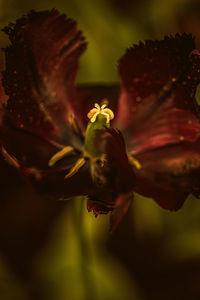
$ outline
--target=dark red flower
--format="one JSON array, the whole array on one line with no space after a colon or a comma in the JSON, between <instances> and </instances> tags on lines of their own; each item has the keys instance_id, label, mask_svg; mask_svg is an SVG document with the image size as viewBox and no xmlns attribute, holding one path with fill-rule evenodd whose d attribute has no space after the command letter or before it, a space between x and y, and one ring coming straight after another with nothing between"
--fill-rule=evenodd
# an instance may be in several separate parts
<instances>
[{"instance_id":1,"label":"dark red flower","mask_svg":"<svg viewBox=\"0 0 200 300\"><path fill-rule=\"evenodd\" d=\"M86 47L85 41L75 22L54 10L39 12L32 11L14 24L9 24L3 31L9 35L11 45L5 49L6 61L6 69L2 73L2 83L8 99L2 94L2 108L3 106L1 133L2 153L9 163L19 169L39 191L57 198L67 198L78 195L88 195L88 210L93 210L95 214L111 212L112 230L117 226L132 201L133 191L152 198L165 208L171 210L179 209L190 192L196 195L200 194L200 184L198 179L200 168L200 138L199 108L194 97L196 88L200 80L200 53L196 51L192 35L183 34L157 41L147 41L129 49L119 62L119 70L121 78L121 90L116 86L81 86L76 88L75 84L79 57ZM116 115L111 128L95 126L92 136L88 128L84 137L88 121L87 114L96 102L100 102L107 97L110 107ZM90 139L89 144L94 154L88 152L88 136ZM58 152L58 157L54 155Z\"/></svg>"}]
</instances>

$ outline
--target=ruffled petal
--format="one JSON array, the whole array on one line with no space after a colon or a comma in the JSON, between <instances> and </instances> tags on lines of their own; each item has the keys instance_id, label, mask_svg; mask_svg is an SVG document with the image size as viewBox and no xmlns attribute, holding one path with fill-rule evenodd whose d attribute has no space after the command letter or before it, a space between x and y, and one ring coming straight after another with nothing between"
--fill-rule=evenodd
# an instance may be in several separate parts
<instances>
[{"instance_id":1,"label":"ruffled petal","mask_svg":"<svg viewBox=\"0 0 200 300\"><path fill-rule=\"evenodd\" d=\"M122 81L122 86L118 112L115 125L123 129L127 142L129 151L136 152L140 152L164 146L168 144L179 143L184 140L193 142L198 140L200 128L199 117L199 109L194 97L196 87L200 80L200 53L194 50L194 41L191 35L176 35L174 39L166 37L163 41L146 41L146 44L141 44L128 50L124 57L121 59L119 67Z\"/></svg>"},{"instance_id":2,"label":"ruffled petal","mask_svg":"<svg viewBox=\"0 0 200 300\"><path fill-rule=\"evenodd\" d=\"M81 32L77 30L76 23L64 15L60 15L57 10L37 12L33 11L16 21L16 24L10 24L2 30L9 36L11 43L5 50L6 60L6 69L3 73L3 83L5 91L9 98L5 106L6 113L13 125L46 138L50 138L61 135L66 123L68 123L68 113L73 111L73 103L75 96L75 80L78 68L78 61L80 54L84 51L86 44L82 36Z\"/></svg>"},{"instance_id":3,"label":"ruffled petal","mask_svg":"<svg viewBox=\"0 0 200 300\"><path fill-rule=\"evenodd\" d=\"M200 140L194 143L184 142L179 145L173 145L139 154L135 156L141 164L141 169L135 170L136 176L136 186L134 190L142 195L153 198L161 207L171 210L176 210L180 208L189 194L192 193L197 196L200 194L200 183L199 179L200 173Z\"/></svg>"},{"instance_id":4,"label":"ruffled petal","mask_svg":"<svg viewBox=\"0 0 200 300\"><path fill-rule=\"evenodd\" d=\"M99 200L95 201L93 197L90 201L90 197L87 201L87 206L88 212L94 211L93 212L96 218L99 214L106 214L110 212L113 208L110 207L104 203L97 201Z\"/></svg>"}]
</instances>

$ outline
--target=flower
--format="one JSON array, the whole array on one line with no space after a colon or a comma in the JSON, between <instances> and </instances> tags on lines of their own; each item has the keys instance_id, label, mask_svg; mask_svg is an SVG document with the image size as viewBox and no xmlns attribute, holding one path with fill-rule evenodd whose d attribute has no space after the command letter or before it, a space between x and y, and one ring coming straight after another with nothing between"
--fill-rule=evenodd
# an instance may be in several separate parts
<instances>
[{"instance_id":1,"label":"flower","mask_svg":"<svg viewBox=\"0 0 200 300\"><path fill-rule=\"evenodd\" d=\"M160 41L147 41L129 49L119 62L119 71L121 79L121 90L116 86L75 86L79 58L86 47L86 43L75 22L55 10L38 12L33 11L3 29L9 37L12 44L5 49L6 67L2 74L1 103L2 107L1 126L1 134L2 154L6 160L28 178L38 191L52 196L57 199L66 199L78 195L88 195L88 211L92 210L95 214L111 212L111 230L115 229L126 212L133 199L133 191L152 198L162 207L171 210L176 210L181 207L187 196L191 193L198 196L200 192L200 186L198 178L200 169L200 138L199 107L195 99L195 90L200 81L200 53L195 49L194 38L189 34L177 35L173 37L166 37Z\"/></svg>"}]
</instances>

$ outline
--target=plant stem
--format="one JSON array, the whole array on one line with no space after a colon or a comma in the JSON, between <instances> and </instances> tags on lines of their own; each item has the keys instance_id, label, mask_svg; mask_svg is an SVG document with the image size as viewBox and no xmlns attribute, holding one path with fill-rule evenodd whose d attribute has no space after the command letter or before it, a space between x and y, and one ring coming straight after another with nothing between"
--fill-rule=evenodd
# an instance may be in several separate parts
<instances>
[{"instance_id":1,"label":"plant stem","mask_svg":"<svg viewBox=\"0 0 200 300\"><path fill-rule=\"evenodd\" d=\"M86 199L86 197L82 196L80 197L76 197L75 210L75 223L77 235L77 239L79 244L80 254L80 264L85 293L83 299L88 300L92 299L94 300L98 299L97 294L97 292L95 288L95 280L92 274L90 269L92 257L91 248L88 243L88 238L86 230L85 232L84 221L84 214Z\"/></svg>"}]
</instances>

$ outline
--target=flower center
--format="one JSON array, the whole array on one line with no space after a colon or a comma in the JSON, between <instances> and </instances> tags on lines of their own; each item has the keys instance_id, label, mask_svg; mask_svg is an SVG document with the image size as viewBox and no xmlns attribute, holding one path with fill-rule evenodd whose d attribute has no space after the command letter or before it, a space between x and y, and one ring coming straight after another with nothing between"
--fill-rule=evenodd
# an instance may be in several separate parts
<instances>
[{"instance_id":1,"label":"flower center","mask_svg":"<svg viewBox=\"0 0 200 300\"><path fill-rule=\"evenodd\" d=\"M112 110L107 107L108 100L102 100L103 104L101 106L95 102L94 108L92 108L87 115L90 120L87 126L85 134L84 147L84 153L82 153L82 157L78 159L74 166L71 168L65 178L68 178L72 176L85 164L87 159L90 159L91 168L91 173L95 173L92 170L94 169L93 167L97 160L102 157L102 153L99 149L96 144L96 130L104 130L110 127L110 120L114 119L114 114ZM61 150L54 154L49 161L49 165L50 167L66 156L76 154L76 150L71 146L66 146Z\"/></svg>"},{"instance_id":2,"label":"flower center","mask_svg":"<svg viewBox=\"0 0 200 300\"><path fill-rule=\"evenodd\" d=\"M102 100L103 104L101 106L95 102L94 108L91 109L87 115L90 120L87 126L85 134L84 145L84 151L74 165L68 172L65 178L68 178L72 176L77 173L80 168L85 165L86 162L89 158L90 162L91 174L94 179L95 175L95 166L99 160L102 167L104 164L105 156L99 149L96 142L97 138L96 133L99 130L104 130L110 128L110 120L114 119L114 114L111 109L107 108L108 100ZM68 156L75 155L77 153L75 148L71 146L66 146L61 150L57 152L53 155L49 161L48 165L51 167L63 158ZM129 164L138 169L142 168L141 167L140 163L131 155L127 153ZM79 133L79 130L77 130L77 124L73 118L71 118L71 124L74 131Z\"/></svg>"},{"instance_id":3,"label":"flower center","mask_svg":"<svg viewBox=\"0 0 200 300\"><path fill-rule=\"evenodd\" d=\"M95 103L95 108L92 108L87 115L91 122L94 123L96 120L98 115L101 115L106 118L106 122L108 125L113 118L114 118L114 114L112 110L108 108L106 108L107 104L104 104L100 106L99 104Z\"/></svg>"}]
</instances>

